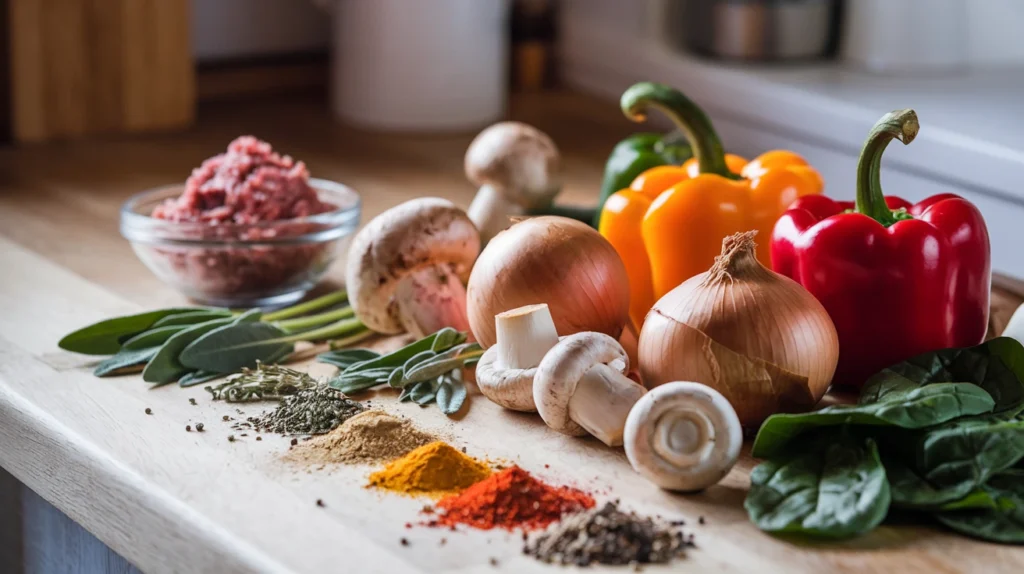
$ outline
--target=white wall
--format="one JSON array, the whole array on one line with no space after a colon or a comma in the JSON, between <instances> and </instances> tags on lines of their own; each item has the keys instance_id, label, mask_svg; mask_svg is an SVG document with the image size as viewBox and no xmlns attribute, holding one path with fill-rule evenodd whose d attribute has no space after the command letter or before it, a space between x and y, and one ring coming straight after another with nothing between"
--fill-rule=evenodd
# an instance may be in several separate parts
<instances>
[{"instance_id":1,"label":"white wall","mask_svg":"<svg viewBox=\"0 0 1024 574\"><path fill-rule=\"evenodd\" d=\"M192 37L193 53L199 61L319 50L328 48L330 33L330 18L327 12L319 8L310 0L192 0Z\"/></svg>"}]
</instances>

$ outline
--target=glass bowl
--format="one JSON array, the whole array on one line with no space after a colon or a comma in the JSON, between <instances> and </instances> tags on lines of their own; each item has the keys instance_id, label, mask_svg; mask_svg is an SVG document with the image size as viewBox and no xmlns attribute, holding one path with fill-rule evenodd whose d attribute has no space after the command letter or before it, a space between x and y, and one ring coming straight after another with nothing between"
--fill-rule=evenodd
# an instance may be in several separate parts
<instances>
[{"instance_id":1,"label":"glass bowl","mask_svg":"<svg viewBox=\"0 0 1024 574\"><path fill-rule=\"evenodd\" d=\"M312 178L309 183L322 201L337 206L335 210L306 217L246 224L218 224L170 221L151 217L154 208L168 199L180 196L186 186L179 184L153 189L136 194L123 204L120 214L120 230L142 262L160 279L200 304L228 307L278 307L296 302L315 285L338 256L344 254L360 220L361 204L359 194L341 183Z\"/></svg>"}]
</instances>

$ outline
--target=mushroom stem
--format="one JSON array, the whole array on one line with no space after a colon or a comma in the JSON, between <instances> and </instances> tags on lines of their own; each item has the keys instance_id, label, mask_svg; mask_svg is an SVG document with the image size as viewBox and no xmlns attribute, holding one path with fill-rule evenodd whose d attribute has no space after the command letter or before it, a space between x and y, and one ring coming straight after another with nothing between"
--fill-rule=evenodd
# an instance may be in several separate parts
<instances>
[{"instance_id":1,"label":"mushroom stem","mask_svg":"<svg viewBox=\"0 0 1024 574\"><path fill-rule=\"evenodd\" d=\"M614 368L604 364L597 364L584 373L568 403L569 417L589 433L609 446L622 446L625 422L632 407L646 392L644 387L627 378Z\"/></svg>"},{"instance_id":2,"label":"mushroom stem","mask_svg":"<svg viewBox=\"0 0 1024 574\"><path fill-rule=\"evenodd\" d=\"M396 318L407 332L417 338L422 338L447 326L466 333L470 331L466 310L466 290L457 274L451 271L447 265L435 265L423 268L410 273L397 285L394 300L397 310Z\"/></svg>"},{"instance_id":3,"label":"mushroom stem","mask_svg":"<svg viewBox=\"0 0 1024 574\"><path fill-rule=\"evenodd\" d=\"M494 185L484 184L479 189L468 209L467 214L480 233L481 244L485 244L496 235L511 225L511 217L525 214L525 208L507 199L505 193Z\"/></svg>"},{"instance_id":4,"label":"mushroom stem","mask_svg":"<svg viewBox=\"0 0 1024 574\"><path fill-rule=\"evenodd\" d=\"M497 362L499 366L517 369L527 369L536 367L547 352L558 343L558 335L547 304L534 304L503 312L495 316L497 344Z\"/></svg>"}]
</instances>

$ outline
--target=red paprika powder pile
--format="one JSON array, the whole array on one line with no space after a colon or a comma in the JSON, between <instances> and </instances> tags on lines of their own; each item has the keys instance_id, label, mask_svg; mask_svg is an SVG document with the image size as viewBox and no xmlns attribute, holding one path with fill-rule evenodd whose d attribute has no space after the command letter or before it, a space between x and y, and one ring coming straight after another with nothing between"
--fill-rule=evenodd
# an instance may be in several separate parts
<instances>
[{"instance_id":1,"label":"red paprika powder pile","mask_svg":"<svg viewBox=\"0 0 1024 574\"><path fill-rule=\"evenodd\" d=\"M461 524L487 530L495 528L532 530L542 528L560 519L562 515L589 509L595 506L595 500L587 493L571 487L563 486L555 487L539 481L518 466L512 466L475 484L458 494L441 499L436 506L437 516L427 525L452 527Z\"/></svg>"}]
</instances>

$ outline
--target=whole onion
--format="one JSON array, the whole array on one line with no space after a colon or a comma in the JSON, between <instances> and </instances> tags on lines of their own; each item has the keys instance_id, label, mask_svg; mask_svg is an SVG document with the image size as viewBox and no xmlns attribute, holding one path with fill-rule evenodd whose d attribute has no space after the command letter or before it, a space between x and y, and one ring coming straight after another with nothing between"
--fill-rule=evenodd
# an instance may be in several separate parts
<instances>
[{"instance_id":1,"label":"whole onion","mask_svg":"<svg viewBox=\"0 0 1024 574\"><path fill-rule=\"evenodd\" d=\"M810 409L827 391L838 361L838 339L836 330L826 311L816 298L795 282L762 266L755 257L754 231L728 236L723 242L723 250L711 269L684 282L659 300L647 316L641 331L638 348L641 377L648 388L679 380L700 382L717 390L733 405L743 426L756 426L772 413Z\"/></svg>"},{"instance_id":2,"label":"whole onion","mask_svg":"<svg viewBox=\"0 0 1024 574\"><path fill-rule=\"evenodd\" d=\"M628 320L629 292L625 267L613 247L596 231L583 223L563 217L543 216L524 220L501 232L490 241L475 263L467 286L467 308L471 329L477 341L485 348L496 343L495 314L527 305L544 303L548 304L558 335L563 336L585 331L595 331L618 338Z\"/></svg>"}]
</instances>

